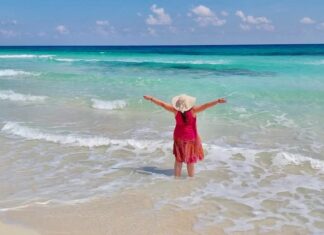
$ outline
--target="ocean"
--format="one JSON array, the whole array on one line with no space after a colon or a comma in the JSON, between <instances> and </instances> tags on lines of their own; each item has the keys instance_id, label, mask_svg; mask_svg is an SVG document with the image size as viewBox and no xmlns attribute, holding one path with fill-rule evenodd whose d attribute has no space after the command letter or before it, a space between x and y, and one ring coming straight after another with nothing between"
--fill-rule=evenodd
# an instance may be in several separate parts
<instances>
[{"instance_id":1,"label":"ocean","mask_svg":"<svg viewBox=\"0 0 324 235\"><path fill-rule=\"evenodd\" d=\"M176 211L184 211L194 216L193 230L202 234L210 228L221 225L226 233L248 231L258 228L258 232L279 231L288 226L304 231L309 234L323 234L324 227L324 45L245 45L239 46L54 46L0 47L0 213L5 214L13 210L22 210L34 205L52 206L90 202L98 198L115 198L123 192L145 189L154 193L151 211L160 211L171 206ZM143 95L150 95L170 103L172 97L183 93L197 97L198 105L224 96L228 102L198 114L197 124L205 152L205 160L196 164L196 177L188 180L184 169L182 178L176 181L173 177L172 135L175 122L173 115L143 99ZM183 190L177 190L177 184L182 184Z\"/></svg>"}]
</instances>

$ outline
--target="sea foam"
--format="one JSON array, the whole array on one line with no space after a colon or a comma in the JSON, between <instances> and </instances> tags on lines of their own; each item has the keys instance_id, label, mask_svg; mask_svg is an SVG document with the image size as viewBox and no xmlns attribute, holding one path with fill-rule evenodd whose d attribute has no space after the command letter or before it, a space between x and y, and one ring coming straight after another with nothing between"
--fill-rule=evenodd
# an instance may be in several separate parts
<instances>
[{"instance_id":1,"label":"sea foam","mask_svg":"<svg viewBox=\"0 0 324 235\"><path fill-rule=\"evenodd\" d=\"M26 54L8 54L4 55L0 55L0 59L21 59L38 58L51 58L55 56L53 55L42 55Z\"/></svg>"},{"instance_id":2,"label":"sea foam","mask_svg":"<svg viewBox=\"0 0 324 235\"><path fill-rule=\"evenodd\" d=\"M303 64L316 65L324 65L324 60L317 60L319 61L314 61L305 63Z\"/></svg>"},{"instance_id":3,"label":"sea foam","mask_svg":"<svg viewBox=\"0 0 324 235\"><path fill-rule=\"evenodd\" d=\"M77 62L98 62L103 60L95 59L90 59L74 58L53 58L54 61L61 62L70 62L68 63ZM104 59L103 61L105 61Z\"/></svg>"},{"instance_id":4,"label":"sea foam","mask_svg":"<svg viewBox=\"0 0 324 235\"><path fill-rule=\"evenodd\" d=\"M0 77L4 77L19 76L36 76L40 74L36 73L28 72L20 70L7 69L3 69L5 70L0 70Z\"/></svg>"},{"instance_id":5,"label":"sea foam","mask_svg":"<svg viewBox=\"0 0 324 235\"><path fill-rule=\"evenodd\" d=\"M73 58L54 58L54 61L63 62L97 62L101 60L95 59L89 59Z\"/></svg>"},{"instance_id":6,"label":"sea foam","mask_svg":"<svg viewBox=\"0 0 324 235\"><path fill-rule=\"evenodd\" d=\"M91 99L92 103L92 108L98 109L109 110L121 109L125 108L127 104L126 101L122 100L116 100L110 101L95 99Z\"/></svg>"},{"instance_id":7,"label":"sea foam","mask_svg":"<svg viewBox=\"0 0 324 235\"><path fill-rule=\"evenodd\" d=\"M75 59L65 58L59 58L55 59L56 61L65 62L71 62L75 61Z\"/></svg>"},{"instance_id":8,"label":"sea foam","mask_svg":"<svg viewBox=\"0 0 324 235\"><path fill-rule=\"evenodd\" d=\"M172 141L158 140L130 139L113 139L103 136L87 135L76 133L62 134L62 132L58 133L54 133L27 126L16 122L6 122L2 129L5 133L25 138L28 140L37 140L51 142L64 145L87 147L115 146L116 148L132 147L136 149L146 149L149 151L156 151L157 149L168 148L172 147ZM297 154L290 153L285 151L273 149L255 149L232 147L228 146L224 147L209 143L208 144L204 143L203 146L205 150L209 153L209 157L203 163L205 170L213 170L217 168L220 161L227 162L234 156L238 154L243 154L247 164L238 166L242 169L246 166L248 168L256 163L255 161L255 157L258 153L262 152L277 153L270 158L271 160L271 165L276 168L282 168L288 165L300 165L307 162L315 170L324 171L324 161ZM217 156L217 161L215 161L214 156Z\"/></svg>"},{"instance_id":9,"label":"sea foam","mask_svg":"<svg viewBox=\"0 0 324 235\"><path fill-rule=\"evenodd\" d=\"M118 59L114 60L107 60L107 62L115 62L134 63L151 63L170 64L184 64L203 65L211 65L228 64L229 62L230 61L222 60L152 60L134 59Z\"/></svg>"},{"instance_id":10,"label":"sea foam","mask_svg":"<svg viewBox=\"0 0 324 235\"><path fill-rule=\"evenodd\" d=\"M68 145L84 147L93 147L108 146L113 145L111 146L125 147L129 146L133 147L137 149L150 148L155 145L160 143L161 141L144 140L126 139L111 139L107 137L99 136L93 136L78 134L65 134L49 133L45 131L40 130L36 128L28 127L20 124L16 122L7 122L2 128L3 132L25 138L29 140L39 140L51 142L60 144L64 145Z\"/></svg>"},{"instance_id":11,"label":"sea foam","mask_svg":"<svg viewBox=\"0 0 324 235\"><path fill-rule=\"evenodd\" d=\"M0 90L0 99L3 100L18 101L29 102L40 101L44 101L44 100L49 97L43 96L33 96L33 95L17 93L11 90Z\"/></svg>"},{"instance_id":12,"label":"sea foam","mask_svg":"<svg viewBox=\"0 0 324 235\"><path fill-rule=\"evenodd\" d=\"M137 64L146 63L167 64L176 64L207 65L216 65L229 64L230 62L226 60L221 59L215 60L150 60L138 58L139 59L111 59L107 58L99 59L92 59L72 58L54 58L55 61L62 62L78 62L82 61L87 62L108 62L115 63L113 62L126 63L139 63Z\"/></svg>"},{"instance_id":13,"label":"sea foam","mask_svg":"<svg viewBox=\"0 0 324 235\"><path fill-rule=\"evenodd\" d=\"M315 169L324 170L324 162L320 160L308 157L298 154L294 154L286 152L279 152L276 156L273 161L274 164L281 165L300 165L305 163L309 163L312 168Z\"/></svg>"}]
</instances>

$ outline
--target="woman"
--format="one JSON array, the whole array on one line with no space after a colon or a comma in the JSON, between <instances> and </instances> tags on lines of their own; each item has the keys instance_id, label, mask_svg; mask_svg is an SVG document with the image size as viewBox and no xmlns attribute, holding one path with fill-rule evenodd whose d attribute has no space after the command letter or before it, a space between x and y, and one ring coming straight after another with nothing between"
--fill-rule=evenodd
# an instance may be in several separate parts
<instances>
[{"instance_id":1,"label":"woman","mask_svg":"<svg viewBox=\"0 0 324 235\"><path fill-rule=\"evenodd\" d=\"M196 98L184 94L172 97L172 105L157 99L151 96L144 96L145 99L151 101L155 104L162 107L168 111L174 113L176 121L176 125L174 131L173 137L174 141L173 148L173 153L175 157L174 171L175 177L181 176L182 164L183 162L187 164L187 171L189 176L192 177L194 176L194 164L199 160L203 160L204 154L202 146L200 137L197 131L196 122L196 114L205 110L217 104L224 103L227 101L223 98L218 99L201 105L195 106Z\"/></svg>"}]
</instances>

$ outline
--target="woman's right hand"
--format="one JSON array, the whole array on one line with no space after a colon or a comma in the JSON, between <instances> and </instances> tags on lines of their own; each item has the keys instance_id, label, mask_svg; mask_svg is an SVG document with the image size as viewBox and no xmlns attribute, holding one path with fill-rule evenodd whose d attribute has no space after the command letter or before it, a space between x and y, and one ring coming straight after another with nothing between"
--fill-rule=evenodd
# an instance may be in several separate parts
<instances>
[{"instance_id":1,"label":"woman's right hand","mask_svg":"<svg viewBox=\"0 0 324 235\"><path fill-rule=\"evenodd\" d=\"M143 95L144 99L151 101L153 97L152 96L144 95L144 97Z\"/></svg>"},{"instance_id":2,"label":"woman's right hand","mask_svg":"<svg viewBox=\"0 0 324 235\"><path fill-rule=\"evenodd\" d=\"M216 101L219 103L226 103L226 99L224 98L220 98Z\"/></svg>"}]
</instances>

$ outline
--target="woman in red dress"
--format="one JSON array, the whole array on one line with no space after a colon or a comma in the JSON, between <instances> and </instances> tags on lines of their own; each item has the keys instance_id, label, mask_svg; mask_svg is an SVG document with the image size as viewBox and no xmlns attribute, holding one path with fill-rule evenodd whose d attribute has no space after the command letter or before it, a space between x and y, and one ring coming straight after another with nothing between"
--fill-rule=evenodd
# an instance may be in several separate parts
<instances>
[{"instance_id":1,"label":"woman in red dress","mask_svg":"<svg viewBox=\"0 0 324 235\"><path fill-rule=\"evenodd\" d=\"M196 121L196 114L205 110L217 104L224 103L227 101L223 98L222 98L200 105L195 106L196 98L184 94L172 97L172 105L157 99L151 96L144 96L145 99L151 101L155 104L162 107L168 111L172 112L175 116L176 124L174 131L173 137L174 141L173 148L173 153L175 157L174 172L175 176L177 177L181 176L182 163L187 163L187 168L188 176L193 177L194 175L194 164L199 160L203 160L204 154L200 137L197 130Z\"/></svg>"}]
</instances>

